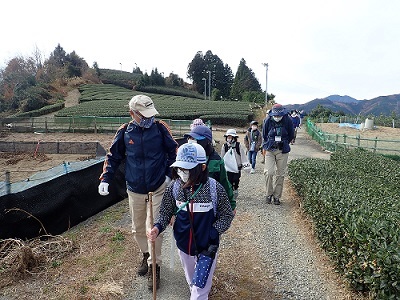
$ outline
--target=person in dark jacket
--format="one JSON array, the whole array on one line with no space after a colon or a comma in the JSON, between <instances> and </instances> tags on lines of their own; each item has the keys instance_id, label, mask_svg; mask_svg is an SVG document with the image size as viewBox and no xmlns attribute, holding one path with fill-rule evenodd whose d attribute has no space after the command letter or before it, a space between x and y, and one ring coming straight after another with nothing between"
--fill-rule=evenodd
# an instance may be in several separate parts
<instances>
[{"instance_id":1,"label":"person in dark jacket","mask_svg":"<svg viewBox=\"0 0 400 300\"><path fill-rule=\"evenodd\" d=\"M291 111L290 116L291 119L293 124L294 132L293 141L292 139L291 144L294 144L297 135L297 131L300 127L300 124L301 120L299 114L296 110L292 110L294 111Z\"/></svg>"},{"instance_id":2,"label":"person in dark jacket","mask_svg":"<svg viewBox=\"0 0 400 300\"><path fill-rule=\"evenodd\" d=\"M294 135L294 131L293 124L290 117L283 106L280 104L274 104L268 115L264 120L262 129L263 143L263 150L265 150L265 158L264 173L266 181L266 200L268 204L272 202L278 206L282 195L284 178L286 172L288 157L290 150L290 143L293 139Z\"/></svg>"},{"instance_id":3,"label":"person in dark jacket","mask_svg":"<svg viewBox=\"0 0 400 300\"><path fill-rule=\"evenodd\" d=\"M257 154L262 144L262 135L258 128L258 122L256 121L251 121L250 126L248 129L244 138L244 143L247 150L248 155L248 159L251 165L251 168L250 173L255 173L256 160Z\"/></svg>"},{"instance_id":4,"label":"person in dark jacket","mask_svg":"<svg viewBox=\"0 0 400 300\"><path fill-rule=\"evenodd\" d=\"M175 161L178 145L172 136L168 125L162 121L155 120L155 115L158 113L151 98L145 95L136 95L128 102L132 121L121 126L117 131L104 162L103 171L100 177L99 195L108 195L108 189L113 177L121 162L125 159L125 173L130 213L132 221L132 232L142 254L143 258L137 272L141 277L148 273L148 283L149 289L153 289L152 272L152 258L150 254L151 246L146 237L146 227L150 226L150 215L147 205L149 192L153 192L153 215L157 217L163 194L167 185L171 180L171 172L170 165ZM159 287L160 277L162 235L155 241L157 280L157 288Z\"/></svg>"},{"instance_id":5,"label":"person in dark jacket","mask_svg":"<svg viewBox=\"0 0 400 300\"><path fill-rule=\"evenodd\" d=\"M190 299L207 299L212 285L212 279L218 256L217 250L220 242L220 235L230 228L233 217L233 213L224 187L214 179L208 176L207 158L204 148L196 143L185 143L178 148L176 163L171 164L173 168L172 175L172 182L167 188L162 200L159 214L152 229L147 232L148 241L154 241L158 235L166 229L170 222L172 216L176 215L173 227L174 236L180 258L191 293ZM213 248L213 253L207 253L214 257L207 280L204 287L200 287L192 281L198 259L200 253Z\"/></svg>"},{"instance_id":6,"label":"person in dark jacket","mask_svg":"<svg viewBox=\"0 0 400 300\"><path fill-rule=\"evenodd\" d=\"M223 159L220 156L215 150L212 143L213 143L212 132L208 126L200 125L192 128L191 132L184 135L187 138L189 143L193 143L194 142L200 144L205 150L207 157L207 165L209 173L209 176L217 180L224 187L226 191L231 204L232 210L236 213L236 200L234 196L233 190L228 178Z\"/></svg>"}]
</instances>

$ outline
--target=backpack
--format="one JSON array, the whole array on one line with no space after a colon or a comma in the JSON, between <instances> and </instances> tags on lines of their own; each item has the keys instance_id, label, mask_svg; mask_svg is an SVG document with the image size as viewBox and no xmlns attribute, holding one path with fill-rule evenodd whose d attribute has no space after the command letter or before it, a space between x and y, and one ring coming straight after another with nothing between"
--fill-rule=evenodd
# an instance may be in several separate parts
<instances>
[{"instance_id":1,"label":"backpack","mask_svg":"<svg viewBox=\"0 0 400 300\"><path fill-rule=\"evenodd\" d=\"M217 214L217 193L216 180L210 177L208 179L210 183L210 189L211 199L213 204L214 216L218 215ZM177 199L178 193L180 188L177 180L175 180L173 184L172 190L172 194L175 200ZM176 213L181 209L180 207Z\"/></svg>"},{"instance_id":2,"label":"backpack","mask_svg":"<svg viewBox=\"0 0 400 300\"><path fill-rule=\"evenodd\" d=\"M241 154L240 151L240 142L236 142L235 149L236 147L236 151L240 157ZM228 146L226 142L224 145L225 152L228 152Z\"/></svg>"}]
</instances>

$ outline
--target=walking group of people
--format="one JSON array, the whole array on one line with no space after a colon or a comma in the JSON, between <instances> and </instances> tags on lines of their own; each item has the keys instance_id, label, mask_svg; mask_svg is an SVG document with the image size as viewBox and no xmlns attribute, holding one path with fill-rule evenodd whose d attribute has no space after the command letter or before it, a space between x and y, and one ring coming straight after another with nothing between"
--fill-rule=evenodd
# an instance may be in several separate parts
<instances>
[{"instance_id":1,"label":"walking group of people","mask_svg":"<svg viewBox=\"0 0 400 300\"><path fill-rule=\"evenodd\" d=\"M179 147L165 122L154 119L158 113L151 98L144 95L136 95L129 101L129 112L133 120L121 126L117 131L105 159L98 189L99 193L105 196L109 194L109 187L121 162L125 160L125 175L133 235L143 256L136 273L141 276L148 274L148 288L152 290L160 287L161 246L165 229L173 222L173 231L180 259L191 294L191 299L207 299L211 288L221 234L228 230L236 212L236 202L242 169L249 169L251 174L255 172L257 154L261 148L265 157L266 199L268 203L280 204L285 170L290 149L289 145L294 139L294 129L292 120L281 105L275 104L263 123L261 132L256 121L252 121L244 137L244 147L238 140L238 135L235 129L228 129L225 135L226 142L222 145L220 156L215 150L211 129L198 118L192 123L190 132L185 135L188 141ZM149 193L152 193L152 212L150 214ZM153 284L153 267L156 275L155 288ZM153 258L150 252L152 245L155 249ZM154 216L154 223L150 224L150 216Z\"/></svg>"}]
</instances>

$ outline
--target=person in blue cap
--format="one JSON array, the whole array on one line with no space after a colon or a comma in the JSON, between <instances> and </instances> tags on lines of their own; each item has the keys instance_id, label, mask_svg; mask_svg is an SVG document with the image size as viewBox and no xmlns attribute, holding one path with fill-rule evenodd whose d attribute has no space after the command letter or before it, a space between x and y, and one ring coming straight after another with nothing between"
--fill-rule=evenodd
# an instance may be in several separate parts
<instances>
[{"instance_id":1,"label":"person in blue cap","mask_svg":"<svg viewBox=\"0 0 400 300\"><path fill-rule=\"evenodd\" d=\"M283 189L284 177L286 173L289 151L290 153L290 143L294 137L294 130L292 121L285 108L280 104L274 104L268 115L264 120L262 129L263 143L262 147L265 153L264 172L266 183L266 200L269 205L272 201L275 205L279 205Z\"/></svg>"},{"instance_id":2,"label":"person in blue cap","mask_svg":"<svg viewBox=\"0 0 400 300\"><path fill-rule=\"evenodd\" d=\"M146 233L150 242L156 241L158 236L169 226L171 218L175 216L173 230L180 259L191 294L190 299L207 299L212 285L212 280L217 261L220 235L229 229L234 216L224 187L208 175L207 158L204 148L196 143L185 143L178 148L176 160L172 165L172 182L167 188L163 196L158 216L155 221L153 228ZM202 255L210 256L211 262L205 272L195 272L201 260ZM205 275L204 279L197 277Z\"/></svg>"},{"instance_id":3,"label":"person in blue cap","mask_svg":"<svg viewBox=\"0 0 400 300\"><path fill-rule=\"evenodd\" d=\"M207 164L209 172L209 176L217 180L225 189L228 195L231 205L233 211L236 212L236 200L234 196L232 185L229 182L225 166L224 161L220 156L215 150L213 146L213 140L212 133L211 129L207 126L204 125L194 126L190 132L184 135L188 140L189 143L196 143L202 146L206 152L207 158Z\"/></svg>"}]
</instances>

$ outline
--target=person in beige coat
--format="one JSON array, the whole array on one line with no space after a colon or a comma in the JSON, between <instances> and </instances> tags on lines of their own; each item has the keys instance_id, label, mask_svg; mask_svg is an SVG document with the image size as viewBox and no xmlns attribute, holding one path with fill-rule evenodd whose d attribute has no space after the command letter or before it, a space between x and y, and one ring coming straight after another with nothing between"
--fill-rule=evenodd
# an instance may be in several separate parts
<instances>
[{"instance_id":1,"label":"person in beige coat","mask_svg":"<svg viewBox=\"0 0 400 300\"><path fill-rule=\"evenodd\" d=\"M221 157L223 157L225 165L227 172L228 179L232 186L234 194L235 200L238 195L238 191L239 183L241 175L241 170L244 169L250 168L250 165L248 161L246 156L245 149L238 141L238 137L237 133L235 129L227 129L225 136L226 142L222 145L221 150Z\"/></svg>"}]
</instances>

